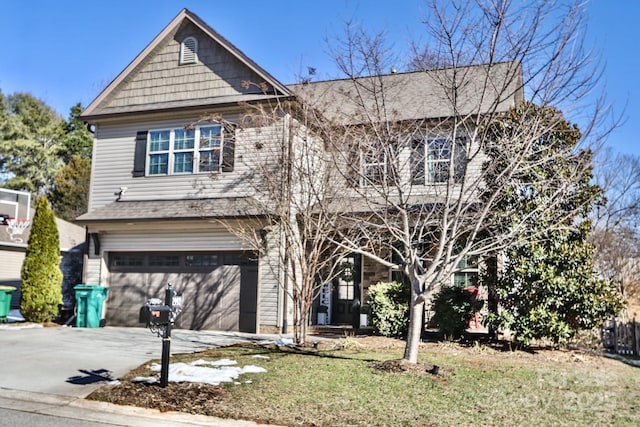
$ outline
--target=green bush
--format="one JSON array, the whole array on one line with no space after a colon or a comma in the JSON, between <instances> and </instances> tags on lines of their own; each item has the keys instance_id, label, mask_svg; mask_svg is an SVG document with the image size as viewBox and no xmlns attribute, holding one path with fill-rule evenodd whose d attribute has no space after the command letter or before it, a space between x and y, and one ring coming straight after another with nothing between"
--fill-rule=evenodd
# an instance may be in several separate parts
<instances>
[{"instance_id":1,"label":"green bush","mask_svg":"<svg viewBox=\"0 0 640 427\"><path fill-rule=\"evenodd\" d=\"M443 286L434 296L431 306L434 314L431 320L439 327L440 332L444 334L445 338L453 340L462 338L475 312L479 310L482 303L475 298L473 294L465 290L464 286L458 285L452 286Z\"/></svg>"},{"instance_id":2,"label":"green bush","mask_svg":"<svg viewBox=\"0 0 640 427\"><path fill-rule=\"evenodd\" d=\"M58 314L58 305L62 303L62 292L61 288L63 275L59 267L60 261L59 236L54 216L46 196L42 196L38 202L31 228L24 262L21 273L21 301L20 306L22 315L29 321L38 322L54 321Z\"/></svg>"},{"instance_id":3,"label":"green bush","mask_svg":"<svg viewBox=\"0 0 640 427\"><path fill-rule=\"evenodd\" d=\"M389 337L405 337L408 329L409 313L409 290L404 284L397 282L381 282L369 288L369 307L372 324L375 332L381 335Z\"/></svg>"}]
</instances>

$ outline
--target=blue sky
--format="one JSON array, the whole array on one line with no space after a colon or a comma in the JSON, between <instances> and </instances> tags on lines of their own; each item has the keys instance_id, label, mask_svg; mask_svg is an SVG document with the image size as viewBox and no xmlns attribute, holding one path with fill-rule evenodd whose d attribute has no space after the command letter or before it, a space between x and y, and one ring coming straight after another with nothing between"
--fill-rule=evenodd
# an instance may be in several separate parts
<instances>
[{"instance_id":1,"label":"blue sky","mask_svg":"<svg viewBox=\"0 0 640 427\"><path fill-rule=\"evenodd\" d=\"M374 29L385 29L399 51L405 50L409 40L425 38L420 21L425 9L422 0L270 0L182 0L81 0L5 0L0 2L0 88L4 95L20 91L32 93L66 117L74 104L80 102L85 106L92 101L177 14L184 7L191 10L283 83L291 83L309 66L316 67L319 79L336 77L337 73L327 52L326 38L339 33L344 21L353 18ZM590 0L586 7L589 12L588 40L601 52L606 69L604 77L608 99L617 115L624 111L625 123L609 137L607 144L617 152L640 155L640 77L640 0Z\"/></svg>"}]
</instances>

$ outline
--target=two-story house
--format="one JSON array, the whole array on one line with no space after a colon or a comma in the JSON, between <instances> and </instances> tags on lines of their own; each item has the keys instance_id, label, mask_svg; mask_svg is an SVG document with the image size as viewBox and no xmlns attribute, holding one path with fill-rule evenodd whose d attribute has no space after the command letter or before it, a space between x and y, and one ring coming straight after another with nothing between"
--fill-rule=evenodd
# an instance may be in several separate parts
<instances>
[{"instance_id":1,"label":"two-story house","mask_svg":"<svg viewBox=\"0 0 640 427\"><path fill-rule=\"evenodd\" d=\"M280 332L292 315L283 270L276 253L282 246L277 233L265 233L267 253L258 254L230 227L235 223L240 227L259 222L262 215L253 199L261 182L253 171L269 150L259 147L283 144L282 124L296 119L295 113L282 108L277 119L245 125L240 132L233 124L244 123L248 108L296 99L302 89L300 85L285 86L186 8L122 71L86 109L81 117L94 127L95 136L89 210L77 220L87 226L89 247L83 281L110 287L106 310L108 325L138 325L138 310L149 298L162 296L168 281L184 294L185 309L178 319L178 328L217 329L250 332ZM391 279L392 270L356 255L348 260L354 264L353 278L324 288L321 298L324 302L334 301L330 318L335 323L351 323L348 311L352 301L371 284ZM397 108L400 120L441 118L452 112L436 106L441 105L424 72L386 75L397 88ZM308 83L320 93L333 92L337 105L345 90L341 81ZM439 163L451 160L432 158L421 167L422 179L437 173ZM358 165L376 175L385 164L364 158ZM516 103L516 95L500 101L504 111ZM466 95L474 96L472 87Z\"/></svg>"}]
</instances>

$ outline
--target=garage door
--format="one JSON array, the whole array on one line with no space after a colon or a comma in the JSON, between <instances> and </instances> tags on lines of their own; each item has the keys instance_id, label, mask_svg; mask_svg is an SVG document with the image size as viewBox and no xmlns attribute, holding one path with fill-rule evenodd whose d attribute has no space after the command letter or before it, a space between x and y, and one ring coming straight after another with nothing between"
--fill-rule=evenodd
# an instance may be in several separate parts
<instances>
[{"instance_id":1,"label":"garage door","mask_svg":"<svg viewBox=\"0 0 640 427\"><path fill-rule=\"evenodd\" d=\"M160 298L164 300L164 293L168 283L172 284L175 289L183 294L183 311L176 321L176 327L196 330L200 329L252 332L256 331L257 285L257 261L252 253L189 252L165 253L116 252L109 255L109 293L107 304L106 320L108 325L141 326L138 322L139 308L151 298Z\"/></svg>"}]
</instances>

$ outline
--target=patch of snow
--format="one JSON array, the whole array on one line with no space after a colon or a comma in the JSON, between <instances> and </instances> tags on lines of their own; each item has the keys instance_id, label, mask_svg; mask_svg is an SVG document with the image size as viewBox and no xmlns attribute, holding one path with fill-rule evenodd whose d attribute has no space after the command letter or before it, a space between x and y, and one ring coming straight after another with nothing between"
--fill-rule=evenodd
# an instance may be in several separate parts
<instances>
[{"instance_id":1,"label":"patch of snow","mask_svg":"<svg viewBox=\"0 0 640 427\"><path fill-rule=\"evenodd\" d=\"M152 384L157 383L159 379L156 377L145 377L137 376L139 377L134 377L131 381L135 383L139 383Z\"/></svg>"},{"instance_id":2,"label":"patch of snow","mask_svg":"<svg viewBox=\"0 0 640 427\"><path fill-rule=\"evenodd\" d=\"M262 359L269 360L270 358L270 357L262 355L254 355L251 357L258 359Z\"/></svg>"},{"instance_id":3,"label":"patch of snow","mask_svg":"<svg viewBox=\"0 0 640 427\"><path fill-rule=\"evenodd\" d=\"M237 365L237 361L232 360L228 359L220 359L216 361L207 361L200 359L199 360L192 362L191 361L191 365L198 366L202 365L221 366L232 366Z\"/></svg>"},{"instance_id":4,"label":"patch of snow","mask_svg":"<svg viewBox=\"0 0 640 427\"><path fill-rule=\"evenodd\" d=\"M273 344L279 347L291 346L295 345L293 339L289 338L280 338L276 340L266 340L260 341L256 344L261 345L266 345Z\"/></svg>"},{"instance_id":5,"label":"patch of snow","mask_svg":"<svg viewBox=\"0 0 640 427\"><path fill-rule=\"evenodd\" d=\"M248 365L243 368L241 373L263 373L267 372L267 370L261 367L260 367L253 365Z\"/></svg>"},{"instance_id":6,"label":"patch of snow","mask_svg":"<svg viewBox=\"0 0 640 427\"><path fill-rule=\"evenodd\" d=\"M237 364L237 362L229 359L220 359L222 360L212 362L201 360L189 363L173 363L169 365L169 375L168 380L171 382L185 382L204 383L214 385L218 385L224 382L234 382L241 375L247 373L263 373L268 371L266 369L252 365L248 365L244 367L232 366ZM135 377L131 382L143 382L148 384L152 384L158 381L158 377ZM159 372L161 369L161 364L153 363L150 368L153 372ZM203 365L210 365L215 367L201 366Z\"/></svg>"}]
</instances>

